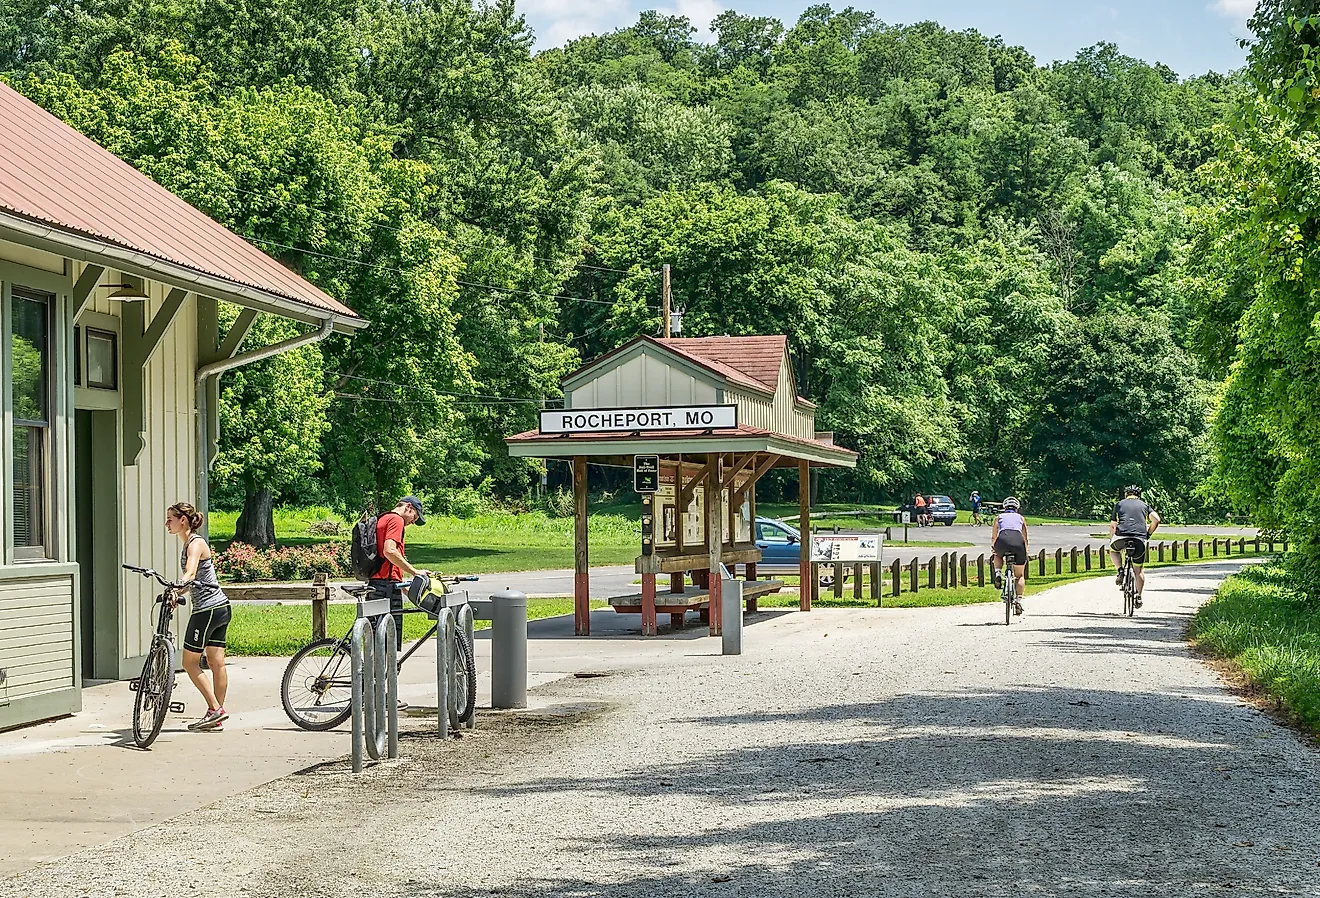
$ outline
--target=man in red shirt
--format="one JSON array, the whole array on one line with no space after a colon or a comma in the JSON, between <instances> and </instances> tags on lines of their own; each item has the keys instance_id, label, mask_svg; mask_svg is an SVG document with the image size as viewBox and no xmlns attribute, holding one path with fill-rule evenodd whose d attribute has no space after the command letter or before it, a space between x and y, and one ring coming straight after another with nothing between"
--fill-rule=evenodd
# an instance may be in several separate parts
<instances>
[{"instance_id":1,"label":"man in red shirt","mask_svg":"<svg viewBox=\"0 0 1320 898\"><path fill-rule=\"evenodd\" d=\"M402 645L403 617L403 594L399 582L425 572L417 570L409 563L404 554L405 547L404 532L408 524L424 525L423 507L421 502L416 496L404 496L393 510L379 515L377 519L377 550L382 560L379 568L369 582L379 595L389 598L391 611L396 623L397 644Z\"/></svg>"}]
</instances>

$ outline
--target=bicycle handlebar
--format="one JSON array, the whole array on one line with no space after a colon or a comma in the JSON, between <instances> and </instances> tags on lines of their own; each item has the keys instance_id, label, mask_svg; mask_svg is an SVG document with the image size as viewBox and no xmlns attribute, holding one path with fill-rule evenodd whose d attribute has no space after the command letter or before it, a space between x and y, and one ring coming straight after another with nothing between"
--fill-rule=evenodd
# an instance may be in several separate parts
<instances>
[{"instance_id":1,"label":"bicycle handlebar","mask_svg":"<svg viewBox=\"0 0 1320 898\"><path fill-rule=\"evenodd\" d=\"M127 564L122 564L123 569L139 574L146 578L153 578L165 588L178 591L185 589L181 584L169 581L165 579L158 573L151 569L136 566ZM180 597L176 597L178 600L178 604L186 604L186 601Z\"/></svg>"}]
</instances>

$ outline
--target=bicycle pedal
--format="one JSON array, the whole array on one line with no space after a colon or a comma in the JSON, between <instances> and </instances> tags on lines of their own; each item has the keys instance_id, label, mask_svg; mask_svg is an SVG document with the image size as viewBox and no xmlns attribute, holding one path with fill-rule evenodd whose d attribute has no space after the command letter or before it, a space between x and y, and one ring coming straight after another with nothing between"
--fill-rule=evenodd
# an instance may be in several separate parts
<instances>
[{"instance_id":1,"label":"bicycle pedal","mask_svg":"<svg viewBox=\"0 0 1320 898\"><path fill-rule=\"evenodd\" d=\"M185 710L185 704L181 701L172 701L169 705L169 712L176 714L183 714Z\"/></svg>"},{"instance_id":2,"label":"bicycle pedal","mask_svg":"<svg viewBox=\"0 0 1320 898\"><path fill-rule=\"evenodd\" d=\"M135 692L139 691L140 681L137 679L133 679L128 682L129 689L131 692Z\"/></svg>"}]
</instances>

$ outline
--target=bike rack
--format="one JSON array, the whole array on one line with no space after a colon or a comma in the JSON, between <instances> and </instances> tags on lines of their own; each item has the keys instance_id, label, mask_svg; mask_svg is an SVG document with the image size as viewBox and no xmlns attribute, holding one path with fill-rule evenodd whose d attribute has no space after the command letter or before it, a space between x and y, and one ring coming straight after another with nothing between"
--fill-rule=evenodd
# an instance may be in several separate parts
<instances>
[{"instance_id":1,"label":"bike rack","mask_svg":"<svg viewBox=\"0 0 1320 898\"><path fill-rule=\"evenodd\" d=\"M361 773L367 760L398 759L397 647L394 622L390 612L388 598L358 602L358 614L350 638L352 677L351 707L352 729L352 768L354 773Z\"/></svg>"}]
</instances>

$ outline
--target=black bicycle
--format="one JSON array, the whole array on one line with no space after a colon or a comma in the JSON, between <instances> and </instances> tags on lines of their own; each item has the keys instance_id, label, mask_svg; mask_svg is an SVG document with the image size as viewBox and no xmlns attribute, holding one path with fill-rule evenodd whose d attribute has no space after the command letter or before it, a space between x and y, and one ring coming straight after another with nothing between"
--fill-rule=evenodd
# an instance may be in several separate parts
<instances>
[{"instance_id":1,"label":"black bicycle","mask_svg":"<svg viewBox=\"0 0 1320 898\"><path fill-rule=\"evenodd\" d=\"M153 570L125 564L122 568L149 578L154 578L165 590L154 600L160 607L150 649L147 654L140 676L129 684L130 690L136 693L134 705L133 726L134 741L140 748L147 749L158 736L167 713L184 713L184 702L170 702L175 682L175 643L171 628L174 606L186 604L181 585L167 580Z\"/></svg>"},{"instance_id":2,"label":"black bicycle","mask_svg":"<svg viewBox=\"0 0 1320 898\"><path fill-rule=\"evenodd\" d=\"M1127 616L1133 616L1137 607L1137 595L1134 565L1134 555L1137 548L1134 544L1134 538L1126 538L1123 550L1123 558L1118 575L1124 600L1123 613Z\"/></svg>"},{"instance_id":3,"label":"black bicycle","mask_svg":"<svg viewBox=\"0 0 1320 898\"><path fill-rule=\"evenodd\" d=\"M335 728L351 716L351 629L342 637L317 640L303 647L291 659L284 672L281 687L281 699L286 714L298 727L311 731L325 731ZM455 672L458 719L466 723L476 711L476 673L474 649L461 628L456 631L457 662ZM439 629L439 614L431 614L434 622L426 634L409 648L397 661L398 669ZM451 585L479 580L476 576L431 578L431 582L441 584L444 596L449 594ZM374 590L365 586L341 588L356 598L371 598ZM404 614L430 613L426 608L404 608Z\"/></svg>"},{"instance_id":4,"label":"black bicycle","mask_svg":"<svg viewBox=\"0 0 1320 898\"><path fill-rule=\"evenodd\" d=\"M1001 561L1000 575L1001 579L1001 597L1004 604L1006 625L1010 625L1014 612L1021 614L1018 596L1016 592L1016 577L1013 566L1009 558L1005 557Z\"/></svg>"}]
</instances>

